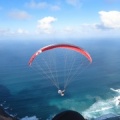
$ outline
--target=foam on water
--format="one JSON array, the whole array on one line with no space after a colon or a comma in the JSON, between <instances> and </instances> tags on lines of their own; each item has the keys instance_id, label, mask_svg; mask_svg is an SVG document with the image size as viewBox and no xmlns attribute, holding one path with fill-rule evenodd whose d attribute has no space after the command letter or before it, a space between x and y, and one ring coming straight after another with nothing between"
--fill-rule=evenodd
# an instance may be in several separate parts
<instances>
[{"instance_id":1,"label":"foam on water","mask_svg":"<svg viewBox=\"0 0 120 120\"><path fill-rule=\"evenodd\" d=\"M107 114L113 111L112 110L112 109L114 105L113 104L113 103L111 99L107 100L102 100L97 102L92 105L87 109L83 112L82 113L85 118L90 118L88 119L92 118L96 118L102 115Z\"/></svg>"},{"instance_id":2,"label":"foam on water","mask_svg":"<svg viewBox=\"0 0 120 120\"><path fill-rule=\"evenodd\" d=\"M99 100L90 106L89 108L82 112L82 113L85 117L86 118L90 118L88 119L93 118L97 118L97 117L105 115L110 113L117 114L119 115L120 113L120 96L119 95L115 95L113 98L109 98L105 100ZM113 89L116 91L120 90L118 89L119 90L115 89L117 90Z\"/></svg>"},{"instance_id":3,"label":"foam on water","mask_svg":"<svg viewBox=\"0 0 120 120\"><path fill-rule=\"evenodd\" d=\"M51 106L55 106L60 110L67 109L74 110L82 114L85 118L90 119L95 118L111 113L116 114L120 114L120 100L119 102L120 96L118 95L114 95L116 96L103 100L105 99L100 99L100 98L95 101L97 102L92 103L89 107L86 105L86 101L83 101L79 98L78 97L73 99L72 98L70 99L65 99L59 100L61 99L55 99L51 101L50 101L49 105ZM90 95L89 98L90 100ZM84 108L86 109L83 109Z\"/></svg>"},{"instance_id":4,"label":"foam on water","mask_svg":"<svg viewBox=\"0 0 120 120\"><path fill-rule=\"evenodd\" d=\"M109 90L111 90L119 94L120 94L120 89L109 88L111 89Z\"/></svg>"},{"instance_id":5,"label":"foam on water","mask_svg":"<svg viewBox=\"0 0 120 120\"><path fill-rule=\"evenodd\" d=\"M19 119L22 120L39 120L36 116L32 116L30 117L26 116L26 117Z\"/></svg>"}]
</instances>

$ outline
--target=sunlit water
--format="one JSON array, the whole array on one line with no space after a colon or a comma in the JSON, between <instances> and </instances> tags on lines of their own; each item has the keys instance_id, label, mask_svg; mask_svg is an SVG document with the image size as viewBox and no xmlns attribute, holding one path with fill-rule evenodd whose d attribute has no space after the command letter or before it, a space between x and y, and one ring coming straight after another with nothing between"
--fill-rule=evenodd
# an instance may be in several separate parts
<instances>
[{"instance_id":1,"label":"sunlit water","mask_svg":"<svg viewBox=\"0 0 120 120\"><path fill-rule=\"evenodd\" d=\"M28 61L32 54L45 45L52 43L53 42L46 42L42 43L37 41L1 41L0 44L0 91L1 92L0 97L0 102L6 109L10 113L16 115L23 120L28 118L24 116L28 116L30 120L36 119L45 120L54 115L60 112L68 109L77 111L82 114L86 118L96 118L101 116L105 114L112 113L118 115L120 114L120 107L116 103L118 97L119 97L120 93L109 89L112 88L116 90L120 88L120 46L119 48L120 42L114 39L112 40L99 40L93 41L89 40L85 41L75 41L74 44L80 46L88 51L91 55L93 59L93 63L88 66L80 75L71 81L66 90L64 98L57 93L57 88L52 85L51 81L47 79L43 74L39 74L28 66ZM61 71L59 77L63 76L62 75Z\"/></svg>"}]
</instances>

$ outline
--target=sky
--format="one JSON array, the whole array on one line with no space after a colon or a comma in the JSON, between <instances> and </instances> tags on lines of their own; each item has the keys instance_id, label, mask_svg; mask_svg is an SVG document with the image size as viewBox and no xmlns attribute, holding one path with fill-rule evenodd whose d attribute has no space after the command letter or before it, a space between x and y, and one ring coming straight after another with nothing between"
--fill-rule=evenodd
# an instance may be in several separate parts
<instances>
[{"instance_id":1,"label":"sky","mask_svg":"<svg viewBox=\"0 0 120 120\"><path fill-rule=\"evenodd\" d=\"M120 0L0 0L0 39L10 39L8 38L15 39L39 39L43 38L47 39L54 38L79 38L77 39L84 38L97 38L112 37L119 38L120 36Z\"/></svg>"}]
</instances>

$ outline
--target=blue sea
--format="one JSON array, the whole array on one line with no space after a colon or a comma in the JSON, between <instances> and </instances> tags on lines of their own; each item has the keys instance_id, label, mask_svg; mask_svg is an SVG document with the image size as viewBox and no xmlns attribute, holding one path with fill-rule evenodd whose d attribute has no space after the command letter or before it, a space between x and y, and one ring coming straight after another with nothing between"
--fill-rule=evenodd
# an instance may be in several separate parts
<instances>
[{"instance_id":1,"label":"blue sea","mask_svg":"<svg viewBox=\"0 0 120 120\"><path fill-rule=\"evenodd\" d=\"M82 114L85 118L89 119L95 119L102 116L106 114L111 114L120 115L120 107L117 100L120 96L120 43L119 39L105 39L99 39L75 40L67 41L66 43L74 44L83 48L89 52L94 62L86 66L82 66L84 70L83 71L79 68L80 71L75 72L72 79L69 83L66 89L64 96L60 96L55 85L45 75L50 73L44 67L44 63L42 63L42 67L45 69L41 69L39 73L37 68L34 71L34 68L29 66L28 63L31 56L40 48L50 44L61 43L65 43L63 42L67 40L47 40L43 41L39 40L1 40L0 43L0 103L5 109L9 113L16 116L22 120L31 118L35 120L50 120L51 117L62 111L67 110L74 110ZM62 80L64 76L63 72L67 70L71 68L65 68L66 70L63 70L63 67L61 67L62 57L63 57L61 52L57 51L55 53L57 57L54 56L49 59L55 59L55 64L59 70L55 73L60 81L60 87L64 84ZM65 54L69 54L69 58L67 63L69 67L72 63L71 59L74 54L66 53L62 52ZM72 71L75 71L76 67L79 66L79 61L75 59L75 65L72 69ZM45 55L47 58L49 53L45 53ZM49 64L53 67L53 62ZM44 61L46 64L46 57ZM49 68L54 71L52 67ZM44 75L44 70L46 72ZM40 62L37 63L40 64Z\"/></svg>"}]
</instances>

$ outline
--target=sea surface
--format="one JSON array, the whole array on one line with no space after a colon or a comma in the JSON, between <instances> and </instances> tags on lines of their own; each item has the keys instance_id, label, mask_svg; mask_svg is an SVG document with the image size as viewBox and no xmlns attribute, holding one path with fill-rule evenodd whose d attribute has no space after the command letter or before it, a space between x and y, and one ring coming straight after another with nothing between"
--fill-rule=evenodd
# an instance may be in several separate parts
<instances>
[{"instance_id":1,"label":"sea surface","mask_svg":"<svg viewBox=\"0 0 120 120\"><path fill-rule=\"evenodd\" d=\"M65 42L59 40L55 41L27 40L1 40L0 43L0 104L5 108L8 113L15 115L22 120L29 118L43 120L47 120L58 113L65 110L74 110L82 114L86 118L90 119L99 117L109 113L117 115L120 115L120 107L118 103L118 99L120 96L120 43L119 39L110 39L98 39L94 40L90 39L84 40L73 40ZM48 56L49 52L42 53L44 58L44 63L40 62L37 63L40 71L37 69L28 65L29 60L32 55L40 48L50 44L55 44L66 43L73 44L79 46L83 48L90 53L93 60L91 64L84 62L84 58L81 62L87 64L81 67L77 67L80 65L79 59L70 60L73 59L74 53L64 52L56 51L52 57ZM65 79L65 73L63 73L67 71L67 75L72 73L72 80L67 82L66 90L64 96L60 96L57 92L58 92L58 85L63 89L64 85L63 79ZM56 75L58 79L57 84L56 81L49 80L50 71L46 69L50 69L53 71L53 75ZM66 54L68 54L67 60L63 66L68 65L67 69L66 67L61 67L64 62L62 56L66 60ZM56 66L57 72L52 66ZM46 68L45 64L51 66ZM51 59L53 59L54 63L50 62ZM79 55L75 53L77 58ZM72 70L70 65L73 65ZM48 60L46 56L50 58ZM46 64L47 61L50 64ZM39 66L40 63L43 66ZM76 68L78 69L76 73ZM64 53L64 56L61 55ZM74 66L72 62L74 62Z\"/></svg>"}]
</instances>

